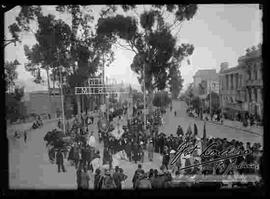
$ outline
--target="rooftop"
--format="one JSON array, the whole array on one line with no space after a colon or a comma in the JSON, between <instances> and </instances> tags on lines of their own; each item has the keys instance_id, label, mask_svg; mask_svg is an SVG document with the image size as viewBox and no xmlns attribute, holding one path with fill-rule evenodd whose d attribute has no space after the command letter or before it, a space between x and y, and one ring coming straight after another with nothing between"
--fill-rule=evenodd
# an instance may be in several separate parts
<instances>
[{"instance_id":1,"label":"rooftop","mask_svg":"<svg viewBox=\"0 0 270 199\"><path fill-rule=\"evenodd\" d=\"M200 77L204 79L211 80L218 80L218 74L216 73L216 69L206 69L204 70L199 70L195 73L194 77Z\"/></svg>"}]
</instances>

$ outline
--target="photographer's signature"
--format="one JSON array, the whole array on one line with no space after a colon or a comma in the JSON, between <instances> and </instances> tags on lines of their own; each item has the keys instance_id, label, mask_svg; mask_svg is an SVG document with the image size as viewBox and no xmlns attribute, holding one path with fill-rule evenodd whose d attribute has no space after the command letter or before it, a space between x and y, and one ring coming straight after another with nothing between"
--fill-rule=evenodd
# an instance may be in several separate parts
<instances>
[{"instance_id":1,"label":"photographer's signature","mask_svg":"<svg viewBox=\"0 0 270 199\"><path fill-rule=\"evenodd\" d=\"M256 167L253 165L249 165L246 163L244 161L237 165L236 162L236 158L241 156L245 156L250 154L253 153L249 150L240 150L233 146L230 146L225 149L221 151L218 150L214 148L214 147L218 145L218 144L214 142L202 150L201 154L196 157L202 158L206 158L210 159L210 160L188 166L181 168L180 169L180 170L184 170L202 165L208 165L214 163L216 168L220 168L218 169L225 175L229 173L229 171L237 169ZM170 161L170 166L174 166L181 156L183 154L184 157L189 155L193 155L195 151L196 150L200 149L198 145L191 142L185 142L178 146L176 153L175 154ZM223 161L228 159L232 160L226 168L225 167L223 163Z\"/></svg>"}]
</instances>

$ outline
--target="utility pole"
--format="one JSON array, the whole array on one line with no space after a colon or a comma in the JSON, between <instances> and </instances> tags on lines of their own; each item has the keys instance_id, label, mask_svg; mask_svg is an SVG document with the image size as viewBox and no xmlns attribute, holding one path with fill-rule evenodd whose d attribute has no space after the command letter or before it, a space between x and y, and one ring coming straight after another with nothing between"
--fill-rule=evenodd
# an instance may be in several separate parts
<instances>
[{"instance_id":1,"label":"utility pole","mask_svg":"<svg viewBox=\"0 0 270 199\"><path fill-rule=\"evenodd\" d=\"M210 86L209 90L210 90L209 98L210 106L209 105L210 111L210 118L211 116L211 85L212 87L211 82L210 80Z\"/></svg>"},{"instance_id":2,"label":"utility pole","mask_svg":"<svg viewBox=\"0 0 270 199\"><path fill-rule=\"evenodd\" d=\"M146 91L145 87L146 89L145 82L145 62L143 65L143 74L144 88L144 130L146 130Z\"/></svg>"},{"instance_id":3,"label":"utility pole","mask_svg":"<svg viewBox=\"0 0 270 199\"><path fill-rule=\"evenodd\" d=\"M63 87L62 80L62 66L59 65L60 80L60 86L59 84L60 88L60 94L62 109L63 126L64 135L65 133L66 135L65 126L65 121L64 106L64 99L62 87ZM59 56L58 57L59 59Z\"/></svg>"}]
</instances>

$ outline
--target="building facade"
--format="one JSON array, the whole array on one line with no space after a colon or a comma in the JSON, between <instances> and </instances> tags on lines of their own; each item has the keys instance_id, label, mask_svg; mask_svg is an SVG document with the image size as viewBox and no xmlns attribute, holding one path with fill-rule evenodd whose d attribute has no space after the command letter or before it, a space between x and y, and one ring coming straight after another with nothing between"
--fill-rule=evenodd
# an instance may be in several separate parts
<instances>
[{"instance_id":1,"label":"building facade","mask_svg":"<svg viewBox=\"0 0 270 199\"><path fill-rule=\"evenodd\" d=\"M218 95L219 91L219 77L215 69L208 69L206 70L198 70L193 77L193 91L194 95L198 96L204 100L211 91L217 93ZM200 86L201 84L205 84L205 88L203 91Z\"/></svg>"},{"instance_id":2,"label":"building facade","mask_svg":"<svg viewBox=\"0 0 270 199\"><path fill-rule=\"evenodd\" d=\"M233 115L235 112L239 113L243 113L247 112L251 114L254 114L262 118L263 112L263 104L262 91L263 87L262 72L262 65L261 50L257 49L244 56L243 56L238 59L238 64L236 67L228 68L228 63L221 63L221 69L219 74L220 94L220 102L222 106L223 111L232 113Z\"/></svg>"},{"instance_id":3,"label":"building facade","mask_svg":"<svg viewBox=\"0 0 270 199\"><path fill-rule=\"evenodd\" d=\"M259 49L255 49L243 56L238 59L240 66L242 67L246 74L246 78L245 79L246 83L245 87L246 93L246 107L248 111L252 114L258 115L261 119L263 115L263 87L262 66L262 62L261 47L257 48Z\"/></svg>"},{"instance_id":4,"label":"building facade","mask_svg":"<svg viewBox=\"0 0 270 199\"><path fill-rule=\"evenodd\" d=\"M220 102L223 112L224 112L230 115L231 118L233 116L237 113L242 113L246 111L248 111L246 107L245 92L246 92L245 83L245 72L242 67L238 66L230 68L228 68L228 64L226 63L222 63L221 66L220 75L219 73L220 89L219 95L220 97Z\"/></svg>"}]
</instances>

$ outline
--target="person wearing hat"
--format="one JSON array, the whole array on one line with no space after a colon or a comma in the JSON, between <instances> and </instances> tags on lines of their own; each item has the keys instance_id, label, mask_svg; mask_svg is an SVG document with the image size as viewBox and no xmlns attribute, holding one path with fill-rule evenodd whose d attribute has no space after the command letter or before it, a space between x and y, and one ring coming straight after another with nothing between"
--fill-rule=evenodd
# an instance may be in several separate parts
<instances>
[{"instance_id":1,"label":"person wearing hat","mask_svg":"<svg viewBox=\"0 0 270 199\"><path fill-rule=\"evenodd\" d=\"M154 149L153 142L150 138L148 145L147 150L148 148L148 157L149 161L153 161L153 159Z\"/></svg>"},{"instance_id":2,"label":"person wearing hat","mask_svg":"<svg viewBox=\"0 0 270 199\"><path fill-rule=\"evenodd\" d=\"M162 164L163 165L167 168L165 169L168 169L168 165L170 160L170 156L167 150L166 153L163 155Z\"/></svg>"},{"instance_id":3,"label":"person wearing hat","mask_svg":"<svg viewBox=\"0 0 270 199\"><path fill-rule=\"evenodd\" d=\"M151 189L152 187L151 182L148 178L148 177L147 173L142 172L140 173L139 174L135 184L135 189Z\"/></svg>"},{"instance_id":4,"label":"person wearing hat","mask_svg":"<svg viewBox=\"0 0 270 199\"><path fill-rule=\"evenodd\" d=\"M117 188L113 178L111 175L110 170L106 169L105 172L105 174L102 185L102 189L113 189Z\"/></svg>"},{"instance_id":5,"label":"person wearing hat","mask_svg":"<svg viewBox=\"0 0 270 199\"><path fill-rule=\"evenodd\" d=\"M120 166L116 166L115 168L115 172L113 174L113 176L112 176L116 185L117 189L121 189L121 179L119 167Z\"/></svg>"},{"instance_id":6,"label":"person wearing hat","mask_svg":"<svg viewBox=\"0 0 270 199\"><path fill-rule=\"evenodd\" d=\"M89 185L90 177L87 171L87 170L86 166L83 166L83 165L79 168L81 169L80 176L80 188L83 189L89 189Z\"/></svg>"},{"instance_id":7,"label":"person wearing hat","mask_svg":"<svg viewBox=\"0 0 270 199\"><path fill-rule=\"evenodd\" d=\"M136 182L138 178L140 173L144 173L144 169L143 171L142 166L141 164L138 164L138 167L135 172L132 179L133 187L134 188L135 188Z\"/></svg>"},{"instance_id":8,"label":"person wearing hat","mask_svg":"<svg viewBox=\"0 0 270 199\"><path fill-rule=\"evenodd\" d=\"M96 169L94 177L94 189L96 190L100 190L102 186L103 180L103 176L101 175L101 171L98 167L98 169Z\"/></svg>"},{"instance_id":9,"label":"person wearing hat","mask_svg":"<svg viewBox=\"0 0 270 199\"><path fill-rule=\"evenodd\" d=\"M183 137L184 132L183 134L183 130L181 126L179 125L178 124L177 132L178 133L176 133L178 137L182 135Z\"/></svg>"},{"instance_id":10,"label":"person wearing hat","mask_svg":"<svg viewBox=\"0 0 270 199\"><path fill-rule=\"evenodd\" d=\"M67 172L65 171L64 162L64 157L62 152L60 149L57 151L56 158L56 163L58 166L58 173L61 172L61 168L62 170L62 172Z\"/></svg>"}]
</instances>

